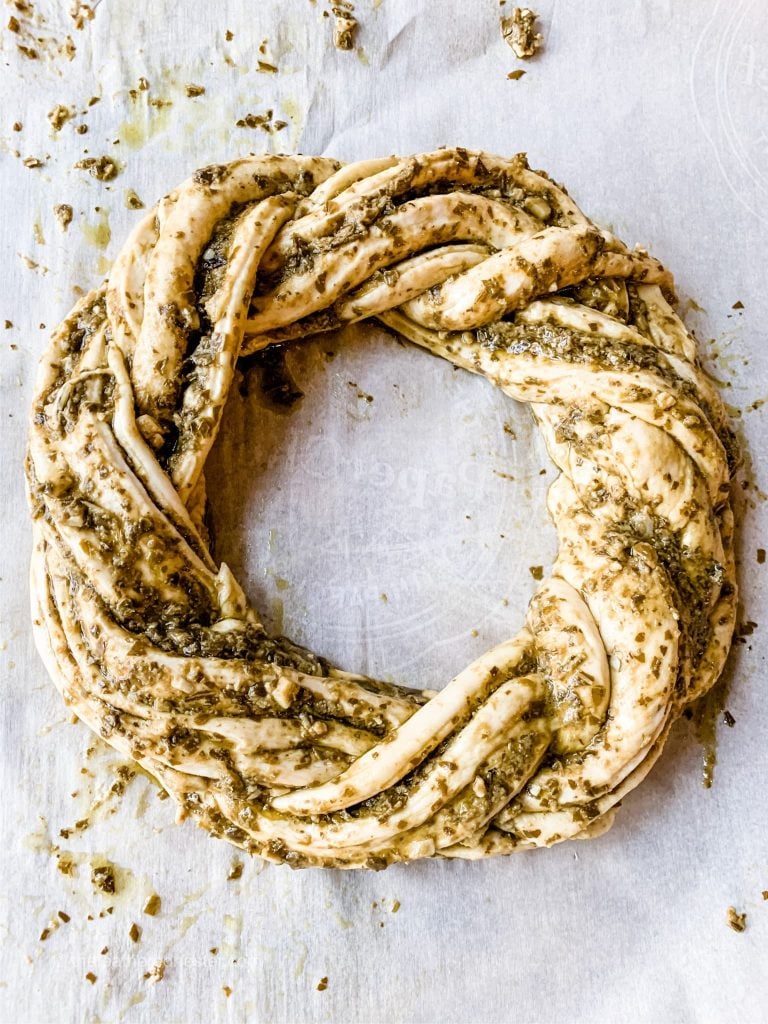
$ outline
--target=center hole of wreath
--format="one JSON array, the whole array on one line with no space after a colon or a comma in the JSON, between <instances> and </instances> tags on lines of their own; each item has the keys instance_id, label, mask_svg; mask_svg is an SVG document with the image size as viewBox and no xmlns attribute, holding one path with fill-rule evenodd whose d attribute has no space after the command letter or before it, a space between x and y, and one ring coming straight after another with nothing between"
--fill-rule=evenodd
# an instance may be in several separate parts
<instances>
[{"instance_id":1,"label":"center hole of wreath","mask_svg":"<svg viewBox=\"0 0 768 1024\"><path fill-rule=\"evenodd\" d=\"M472 659L518 630L538 577L547 575L556 551L556 536L546 511L546 490L556 475L530 412L479 377L461 371L368 323L303 342L288 349L285 363L304 396L287 411L274 404L262 390L263 375L249 370L246 388L233 387L220 435L206 468L217 559L227 561L272 633L283 633L346 669L414 686L440 688Z\"/></svg>"}]
</instances>

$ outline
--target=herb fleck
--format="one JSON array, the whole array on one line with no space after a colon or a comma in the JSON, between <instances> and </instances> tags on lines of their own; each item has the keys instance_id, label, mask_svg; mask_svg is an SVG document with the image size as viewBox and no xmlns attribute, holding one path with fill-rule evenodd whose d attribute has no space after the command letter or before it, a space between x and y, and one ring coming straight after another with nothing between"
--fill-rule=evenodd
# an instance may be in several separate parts
<instances>
[{"instance_id":1,"label":"herb fleck","mask_svg":"<svg viewBox=\"0 0 768 1024\"><path fill-rule=\"evenodd\" d=\"M147 900L143 908L144 913L150 916L156 916L160 909L161 905L161 898L158 894L153 894Z\"/></svg>"},{"instance_id":2,"label":"herb fleck","mask_svg":"<svg viewBox=\"0 0 768 1024\"><path fill-rule=\"evenodd\" d=\"M538 15L530 9L516 7L510 16L502 17L500 21L502 35L504 39L519 59L528 59L534 56L543 44L543 36L535 30L535 25Z\"/></svg>"},{"instance_id":3,"label":"herb fleck","mask_svg":"<svg viewBox=\"0 0 768 1024\"><path fill-rule=\"evenodd\" d=\"M67 204L59 204L53 207L54 214L62 230L66 231L73 218L73 209L71 205Z\"/></svg>"},{"instance_id":4,"label":"herb fleck","mask_svg":"<svg viewBox=\"0 0 768 1024\"><path fill-rule=\"evenodd\" d=\"M727 923L733 930L739 933L746 931L746 913L738 913L733 906L730 906L727 911L726 917Z\"/></svg>"},{"instance_id":5,"label":"herb fleck","mask_svg":"<svg viewBox=\"0 0 768 1024\"><path fill-rule=\"evenodd\" d=\"M124 200L126 208L135 210L144 208L145 204L144 203L133 189L127 189L125 193Z\"/></svg>"},{"instance_id":6,"label":"herb fleck","mask_svg":"<svg viewBox=\"0 0 768 1024\"><path fill-rule=\"evenodd\" d=\"M111 865L105 865L93 868L91 875L92 884L106 894L114 894L116 890L116 886L114 870Z\"/></svg>"},{"instance_id":7,"label":"herb fleck","mask_svg":"<svg viewBox=\"0 0 768 1024\"><path fill-rule=\"evenodd\" d=\"M91 157L82 159L74 164L75 168L87 170L93 177L101 181L112 181L120 172L117 164L111 157L105 156L97 158Z\"/></svg>"}]
</instances>

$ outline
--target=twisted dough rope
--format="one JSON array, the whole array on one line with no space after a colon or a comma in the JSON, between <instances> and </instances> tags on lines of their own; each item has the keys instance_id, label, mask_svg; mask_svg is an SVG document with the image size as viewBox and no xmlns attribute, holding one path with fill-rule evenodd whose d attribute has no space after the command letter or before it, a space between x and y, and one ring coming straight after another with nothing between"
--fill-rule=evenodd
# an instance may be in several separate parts
<instances>
[{"instance_id":1,"label":"twisted dough rope","mask_svg":"<svg viewBox=\"0 0 768 1024\"><path fill-rule=\"evenodd\" d=\"M149 772L210 832L266 858L301 866L375 867L433 855L470 859L592 835L609 826L618 801L649 772L678 713L717 680L731 643L736 599L729 486L736 455L721 401L698 363L695 342L668 304L672 281L657 261L594 226L546 175L530 171L523 156L507 159L456 149L347 165L314 157L262 157L203 169L165 198L132 232L105 286L82 299L56 332L41 365L30 440L28 479L34 520L33 599L37 642L64 699L91 728ZM339 671L283 637L270 638L226 565L215 566L204 525L204 462L216 435L239 355L371 316L452 363L485 376L515 400L530 403L560 473L547 499L560 543L552 575L534 594L522 632L475 661L438 693L422 693Z\"/></svg>"}]
</instances>

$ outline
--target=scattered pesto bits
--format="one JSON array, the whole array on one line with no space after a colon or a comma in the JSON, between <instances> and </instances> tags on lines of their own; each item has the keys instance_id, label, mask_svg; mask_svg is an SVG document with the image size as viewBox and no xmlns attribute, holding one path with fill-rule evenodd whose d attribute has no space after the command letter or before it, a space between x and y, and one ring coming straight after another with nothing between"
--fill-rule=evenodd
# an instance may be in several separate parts
<instances>
[{"instance_id":1,"label":"scattered pesto bits","mask_svg":"<svg viewBox=\"0 0 768 1024\"><path fill-rule=\"evenodd\" d=\"M119 168L115 160L108 156L103 156L97 158L91 157L82 159L74 164L75 168L87 170L91 176L101 181L111 181L119 174Z\"/></svg>"},{"instance_id":2,"label":"scattered pesto bits","mask_svg":"<svg viewBox=\"0 0 768 1024\"><path fill-rule=\"evenodd\" d=\"M126 208L134 210L143 209L145 204L133 189L127 189L124 196L124 201Z\"/></svg>"},{"instance_id":3,"label":"scattered pesto bits","mask_svg":"<svg viewBox=\"0 0 768 1024\"><path fill-rule=\"evenodd\" d=\"M729 906L726 915L726 919L728 926L736 932L741 933L745 931L747 926L747 917L746 913L739 913L733 906Z\"/></svg>"},{"instance_id":4,"label":"scattered pesto bits","mask_svg":"<svg viewBox=\"0 0 768 1024\"><path fill-rule=\"evenodd\" d=\"M47 118L55 132L60 131L64 124L74 116L74 110L70 107L60 104L48 113Z\"/></svg>"},{"instance_id":5,"label":"scattered pesto bits","mask_svg":"<svg viewBox=\"0 0 768 1024\"><path fill-rule=\"evenodd\" d=\"M190 83L185 85L185 90L186 96L191 98L200 96L205 94L205 86Z\"/></svg>"},{"instance_id":6,"label":"scattered pesto bits","mask_svg":"<svg viewBox=\"0 0 768 1024\"><path fill-rule=\"evenodd\" d=\"M81 2L81 0L75 0L70 9L70 16L73 20L75 29L79 30L83 30L86 22L94 20L95 14L95 6Z\"/></svg>"},{"instance_id":7,"label":"scattered pesto bits","mask_svg":"<svg viewBox=\"0 0 768 1024\"><path fill-rule=\"evenodd\" d=\"M248 113L236 121L236 127L255 129L259 129L269 134L283 130L287 126L287 122L283 120L274 120L274 113L272 109L268 109L264 114L260 114Z\"/></svg>"},{"instance_id":8,"label":"scattered pesto bits","mask_svg":"<svg viewBox=\"0 0 768 1024\"><path fill-rule=\"evenodd\" d=\"M352 50L358 25L358 21L354 14L354 5L348 0L337 0L330 6L334 18L333 37L334 46L341 50Z\"/></svg>"},{"instance_id":9,"label":"scattered pesto bits","mask_svg":"<svg viewBox=\"0 0 768 1024\"><path fill-rule=\"evenodd\" d=\"M166 966L167 966L165 960L160 960L150 971L145 972L143 976L145 980L151 980L155 982L163 980L165 974Z\"/></svg>"},{"instance_id":10,"label":"scattered pesto bits","mask_svg":"<svg viewBox=\"0 0 768 1024\"><path fill-rule=\"evenodd\" d=\"M328 987L328 978L329 977L325 976L321 978L316 987L318 991L325 991Z\"/></svg>"},{"instance_id":11,"label":"scattered pesto bits","mask_svg":"<svg viewBox=\"0 0 768 1024\"><path fill-rule=\"evenodd\" d=\"M156 916L161 908L161 897L156 894L152 894L147 900L143 908L144 913L150 916Z\"/></svg>"},{"instance_id":12,"label":"scattered pesto bits","mask_svg":"<svg viewBox=\"0 0 768 1024\"><path fill-rule=\"evenodd\" d=\"M534 56L543 44L543 37L540 33L535 31L535 25L538 15L532 9L515 7L511 15L500 18L502 36L519 59L528 59Z\"/></svg>"},{"instance_id":13,"label":"scattered pesto bits","mask_svg":"<svg viewBox=\"0 0 768 1024\"><path fill-rule=\"evenodd\" d=\"M106 894L114 894L116 891L116 883L114 870L111 865L102 865L92 869L91 877L92 885Z\"/></svg>"},{"instance_id":14,"label":"scattered pesto bits","mask_svg":"<svg viewBox=\"0 0 768 1024\"><path fill-rule=\"evenodd\" d=\"M54 214L62 230L66 231L73 218L73 209L71 205L67 204L57 204L53 209Z\"/></svg>"}]
</instances>

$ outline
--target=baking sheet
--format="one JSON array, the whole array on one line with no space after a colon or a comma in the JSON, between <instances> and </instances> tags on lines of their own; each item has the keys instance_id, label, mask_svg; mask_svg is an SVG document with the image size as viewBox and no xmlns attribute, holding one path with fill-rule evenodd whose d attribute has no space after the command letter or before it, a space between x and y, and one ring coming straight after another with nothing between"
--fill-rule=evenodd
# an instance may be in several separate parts
<instances>
[{"instance_id":1,"label":"baking sheet","mask_svg":"<svg viewBox=\"0 0 768 1024\"><path fill-rule=\"evenodd\" d=\"M768 10L756 0L677 5L668 0L539 4L546 49L524 65L502 41L493 0L359 0L357 49L337 52L320 0L133 2L102 0L78 30L66 2L35 0L32 22L8 4L27 34L0 33L3 276L0 280L0 373L3 545L0 553L1 813L0 1021L759 1021L768 1005L768 875L764 674L767 564L757 559L766 536L765 400L768 372L761 308L768 251ZM678 726L651 777L626 800L613 830L599 840L475 864L428 862L371 873L298 872L246 861L240 878L228 879L237 852L174 820L173 807L140 775L114 794L121 761L70 719L36 655L30 637L26 575L30 547L21 466L34 370L50 330L81 290L99 281L139 213L125 208L127 188L149 204L200 165L252 152L291 149L352 159L458 143L504 153L522 150L566 185L586 212L630 242L645 244L675 271L683 307L733 408L747 456L741 548L744 619L756 624L731 659L727 704L736 724L719 728L714 786L702 788L702 748L687 723ZM233 396L209 473L218 546L270 623L346 667L420 686L441 686L473 657L515 632L534 584L531 567L549 567L555 544L543 503L552 472L527 411L487 386L369 325L303 345L289 361L305 397L289 415L266 407L257 387ZM121 174L107 185L72 167L84 154L117 158ZM237 119L269 109L289 126L273 135L234 126ZM94 894L90 871L106 858L118 867L115 897ZM45 115L60 102L88 112L54 132ZM63 234L51 210L59 202L73 205L74 221ZM725 925L729 905L748 915L741 935ZM152 892L163 898L157 917L141 912ZM39 49L38 61L20 54L17 43ZM189 83L205 86L204 96L187 97ZM259 60L277 65L277 74L257 70Z\"/></svg>"}]
</instances>

